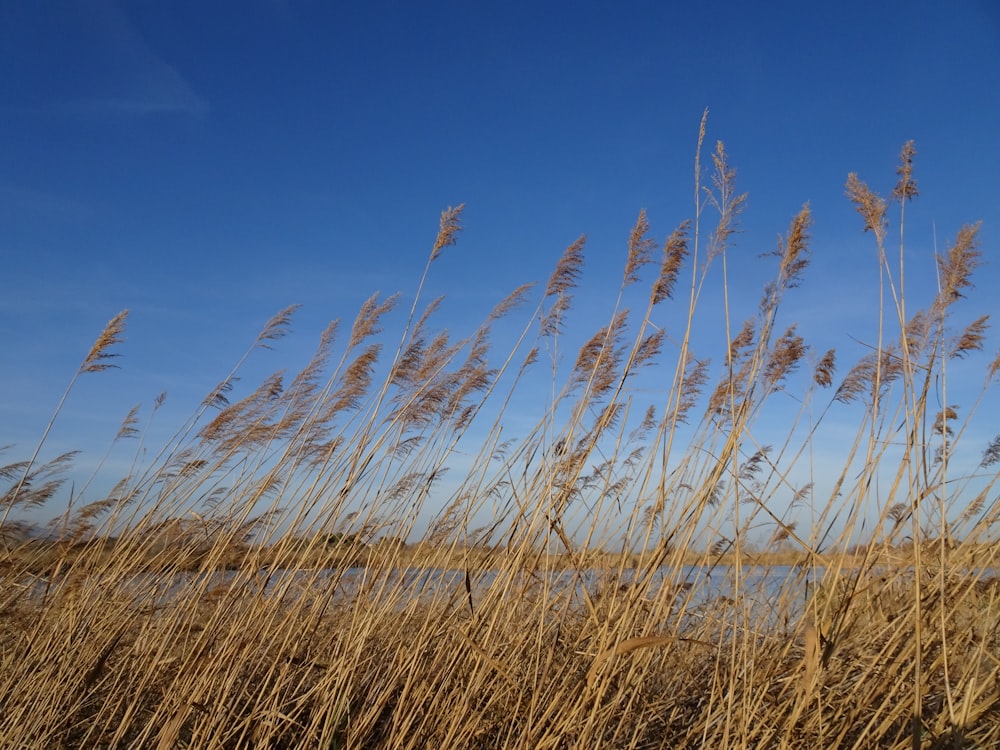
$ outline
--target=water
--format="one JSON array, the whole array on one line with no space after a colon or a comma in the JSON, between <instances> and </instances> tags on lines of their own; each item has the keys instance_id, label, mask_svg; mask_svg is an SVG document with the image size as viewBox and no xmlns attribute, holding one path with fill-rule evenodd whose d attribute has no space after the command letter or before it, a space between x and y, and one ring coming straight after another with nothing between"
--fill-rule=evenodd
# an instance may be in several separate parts
<instances>
[{"instance_id":1,"label":"water","mask_svg":"<svg viewBox=\"0 0 1000 750\"><path fill-rule=\"evenodd\" d=\"M475 610L487 603L494 605L506 599L521 601L543 601L560 607L567 603L583 610L588 597L591 605L621 606L629 597L666 616L667 624L687 628L736 614L744 626L765 629L795 621L826 572L823 568L802 569L791 566L735 567L719 565L657 569L644 583L633 568L618 572L599 569L579 571L571 569L530 572L489 570L472 572L443 568L398 568L385 570L357 567L347 569L228 571L205 573L146 573L119 580L90 579L86 582L117 600L131 599L136 606L162 606L225 596L251 596L286 602L323 601L334 607L350 607L360 603L401 609L411 605L442 604Z\"/></svg>"},{"instance_id":2,"label":"water","mask_svg":"<svg viewBox=\"0 0 1000 750\"><path fill-rule=\"evenodd\" d=\"M826 572L823 568L804 569L792 566L744 567L740 569L720 565L657 569L644 587L637 579L637 572L632 568L618 574L605 570L561 570L533 573L502 573L488 570L467 574L463 569L407 568L378 571L364 568L332 569L316 572L294 571L274 571L269 573L264 589L267 595L293 597L319 589L331 595L334 603L348 604L360 597L371 602L389 601L400 607L413 603L450 602L455 605L476 607L486 601L506 597L544 597L551 600L568 598L583 607L585 591L592 601L614 599L622 602L631 594L653 603L666 589L674 594L672 608L687 624L737 607L743 614L743 619L762 627L793 619L801 614Z\"/></svg>"}]
</instances>

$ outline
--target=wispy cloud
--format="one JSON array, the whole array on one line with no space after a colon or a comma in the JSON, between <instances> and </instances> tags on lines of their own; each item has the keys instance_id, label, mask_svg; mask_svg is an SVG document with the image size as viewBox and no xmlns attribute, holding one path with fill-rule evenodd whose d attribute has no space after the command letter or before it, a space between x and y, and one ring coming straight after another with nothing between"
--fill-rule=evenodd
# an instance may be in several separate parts
<instances>
[{"instance_id":1,"label":"wispy cloud","mask_svg":"<svg viewBox=\"0 0 1000 750\"><path fill-rule=\"evenodd\" d=\"M26 106L7 101L9 109L95 117L131 117L168 114L201 117L209 111L209 103L190 84L176 67L151 45L118 4L112 0L99 0L98 2L71 4L63 9L65 17L52 17L44 11L27 15L28 31L40 47L59 47L66 66L75 66L74 70L44 69L44 63L20 60L30 70L37 67L36 89L32 93L33 104ZM37 54L37 50L23 48L19 57ZM68 36L66 27L73 30Z\"/></svg>"},{"instance_id":2,"label":"wispy cloud","mask_svg":"<svg viewBox=\"0 0 1000 750\"><path fill-rule=\"evenodd\" d=\"M114 59L109 60L117 74L110 82L109 90L82 100L76 104L85 109L101 111L114 115L182 114L200 116L208 112L208 102L195 91L174 66L155 51L116 3L103 1L94 17L93 31Z\"/></svg>"}]
</instances>

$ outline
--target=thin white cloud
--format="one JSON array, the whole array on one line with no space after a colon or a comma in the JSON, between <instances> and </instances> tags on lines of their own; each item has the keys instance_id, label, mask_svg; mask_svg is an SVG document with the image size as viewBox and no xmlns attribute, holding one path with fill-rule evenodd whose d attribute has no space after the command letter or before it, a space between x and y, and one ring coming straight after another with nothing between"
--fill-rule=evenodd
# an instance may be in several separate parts
<instances>
[{"instance_id":1,"label":"thin white cloud","mask_svg":"<svg viewBox=\"0 0 1000 750\"><path fill-rule=\"evenodd\" d=\"M201 116L208 112L208 102L196 93L175 67L155 52L115 2L102 3L97 31L103 35L118 59L115 66L120 72L120 94L108 96L95 100L111 114L138 115L173 113Z\"/></svg>"},{"instance_id":2,"label":"thin white cloud","mask_svg":"<svg viewBox=\"0 0 1000 750\"><path fill-rule=\"evenodd\" d=\"M87 75L78 85L78 93L59 92L47 107L57 113L90 116L143 116L165 114L176 114L199 117L205 115L209 109L208 101L196 92L180 72L152 47L115 1L105 0L100 2L81 4L76 8L79 48L88 58L85 67Z\"/></svg>"}]
</instances>

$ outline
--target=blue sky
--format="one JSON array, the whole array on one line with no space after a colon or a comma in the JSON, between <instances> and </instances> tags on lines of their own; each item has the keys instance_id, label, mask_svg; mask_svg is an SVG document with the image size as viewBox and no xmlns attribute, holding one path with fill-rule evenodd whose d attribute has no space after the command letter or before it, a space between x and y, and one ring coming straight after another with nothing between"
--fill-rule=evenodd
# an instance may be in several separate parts
<instances>
[{"instance_id":1,"label":"blue sky","mask_svg":"<svg viewBox=\"0 0 1000 750\"><path fill-rule=\"evenodd\" d=\"M908 211L909 286L919 304L934 292L933 244L944 250L962 223L981 220L985 266L967 304L969 319L991 310L1000 274L995 258L1000 218L996 176L1000 173L1000 7L993 2L681 3L336 3L302 0L9 3L0 6L0 242L6 284L0 307L1 444L16 443L12 458L31 451L69 378L107 320L124 307L132 310L119 370L82 380L52 438L51 451L78 448L98 457L128 409L164 391L178 421L226 374L270 315L293 302L303 304L291 338L260 369L302 366L329 318L350 318L373 291L413 293L444 208L465 202L464 232L433 270L428 296L447 293L441 320L461 334L521 281L544 281L566 244L586 233L589 251L576 320L584 337L608 319L631 225L643 207L659 240L692 213L692 167L698 123L705 108L710 109L708 141L724 140L749 203L731 257L741 321L752 309L768 270L760 259L806 200L813 210L813 266L788 311L818 347L851 347L851 337L869 338L877 272L873 245L844 195L845 177L853 170L883 194L891 190L899 147L914 138L921 195ZM722 344L705 342L705 352L715 357Z\"/></svg>"}]
</instances>

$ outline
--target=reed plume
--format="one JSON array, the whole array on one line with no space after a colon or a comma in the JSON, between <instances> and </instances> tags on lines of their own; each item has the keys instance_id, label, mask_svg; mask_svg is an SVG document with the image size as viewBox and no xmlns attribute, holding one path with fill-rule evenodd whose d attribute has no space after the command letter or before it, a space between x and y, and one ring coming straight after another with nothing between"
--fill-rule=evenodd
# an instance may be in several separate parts
<instances>
[{"instance_id":1,"label":"reed plume","mask_svg":"<svg viewBox=\"0 0 1000 750\"><path fill-rule=\"evenodd\" d=\"M656 305L673 296L673 292L681 269L688 254L688 233L690 225L690 221L685 221L671 233L664 244L660 273L653 286L651 297L651 304Z\"/></svg>"},{"instance_id":2,"label":"reed plume","mask_svg":"<svg viewBox=\"0 0 1000 750\"><path fill-rule=\"evenodd\" d=\"M116 353L109 350L124 341L123 337L129 310L124 310L110 320L84 359L79 369L80 373L101 371L118 366L108 361L120 356Z\"/></svg>"},{"instance_id":3,"label":"reed plume","mask_svg":"<svg viewBox=\"0 0 1000 750\"><path fill-rule=\"evenodd\" d=\"M989 315L983 315L968 325L952 346L948 356L955 358L965 358L972 352L983 350L986 331L989 327Z\"/></svg>"},{"instance_id":4,"label":"reed plume","mask_svg":"<svg viewBox=\"0 0 1000 750\"><path fill-rule=\"evenodd\" d=\"M835 368L835 362L836 354L834 349L830 349L822 357L816 367L814 373L814 382L821 387L827 388L832 385Z\"/></svg>"},{"instance_id":5,"label":"reed plume","mask_svg":"<svg viewBox=\"0 0 1000 750\"><path fill-rule=\"evenodd\" d=\"M900 157L900 165L897 169L898 180L892 194L893 198L901 202L914 199L919 193L913 174L913 161L916 154L916 148L913 140L909 140L903 146Z\"/></svg>"},{"instance_id":6,"label":"reed plume","mask_svg":"<svg viewBox=\"0 0 1000 750\"><path fill-rule=\"evenodd\" d=\"M461 214L464 209L464 204L461 204L456 207L450 207L441 213L439 231L432 249L431 257L431 261L436 260L444 248L455 244L457 240L457 233L461 230L461 226L460 222Z\"/></svg>"},{"instance_id":7,"label":"reed plume","mask_svg":"<svg viewBox=\"0 0 1000 750\"><path fill-rule=\"evenodd\" d=\"M873 232L880 242L884 239L887 226L886 212L887 208L885 200L872 190L858 178L857 174L852 172L848 176L846 188L849 199L855 204L855 208L862 217L864 222L864 230Z\"/></svg>"},{"instance_id":8,"label":"reed plume","mask_svg":"<svg viewBox=\"0 0 1000 750\"><path fill-rule=\"evenodd\" d=\"M653 262L652 256L653 248L655 244L653 240L647 236L650 227L644 208L640 213L629 237L627 260L624 275L623 285L627 286L640 280L639 272L642 267Z\"/></svg>"},{"instance_id":9,"label":"reed plume","mask_svg":"<svg viewBox=\"0 0 1000 750\"><path fill-rule=\"evenodd\" d=\"M965 289L972 287L972 274L980 264L981 252L978 248L978 235L981 223L965 225L959 232L954 243L947 253L937 258L940 291L938 301L939 307L943 310L962 297Z\"/></svg>"},{"instance_id":10,"label":"reed plume","mask_svg":"<svg viewBox=\"0 0 1000 750\"><path fill-rule=\"evenodd\" d=\"M292 318L294 314L300 307L300 305L291 305L278 312L270 319L266 323L264 327L258 335L256 345L262 348L268 349L272 348L270 342L279 340L288 334Z\"/></svg>"}]
</instances>

